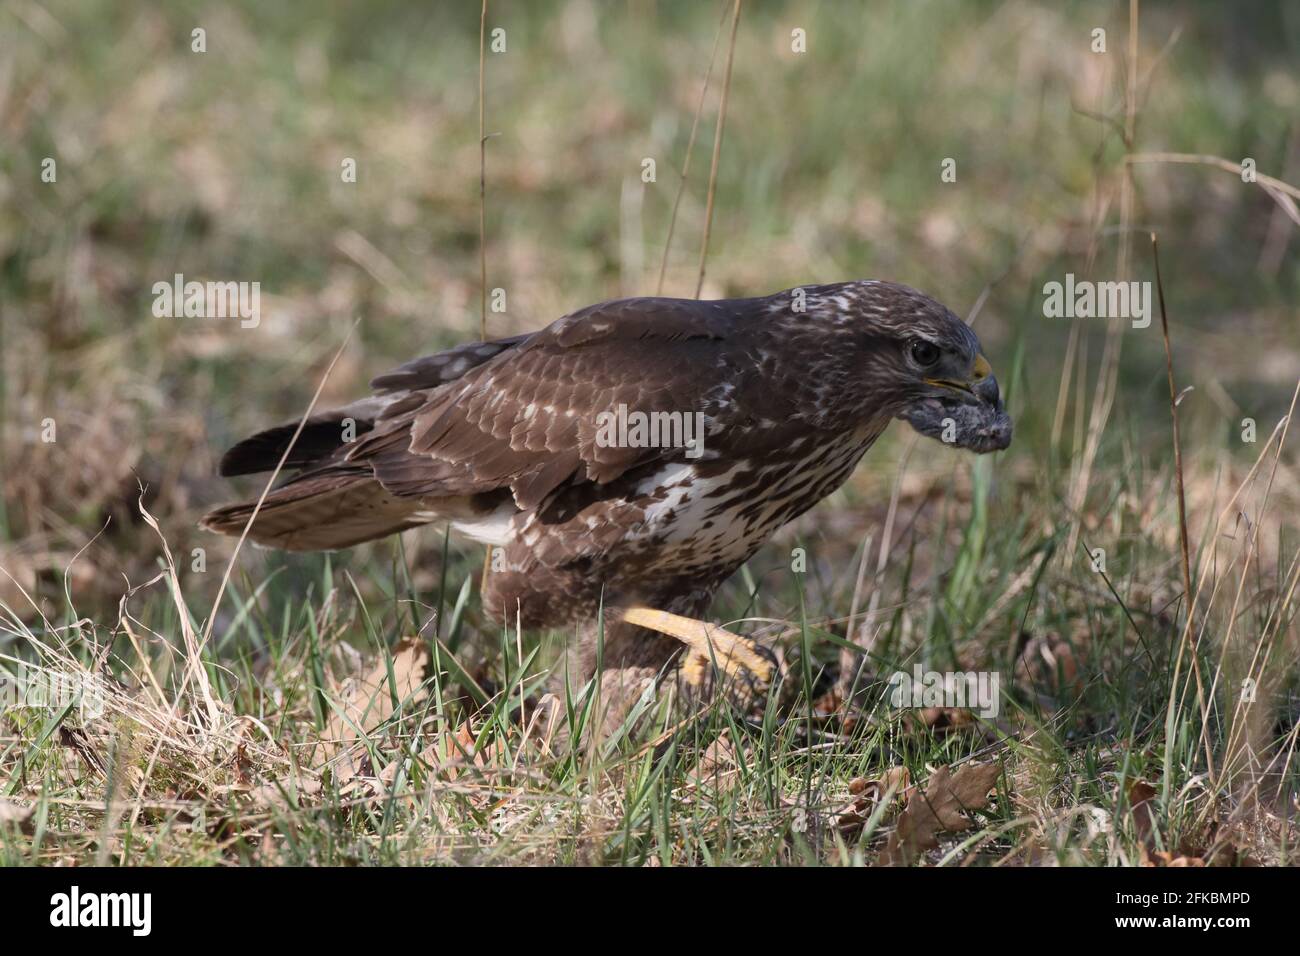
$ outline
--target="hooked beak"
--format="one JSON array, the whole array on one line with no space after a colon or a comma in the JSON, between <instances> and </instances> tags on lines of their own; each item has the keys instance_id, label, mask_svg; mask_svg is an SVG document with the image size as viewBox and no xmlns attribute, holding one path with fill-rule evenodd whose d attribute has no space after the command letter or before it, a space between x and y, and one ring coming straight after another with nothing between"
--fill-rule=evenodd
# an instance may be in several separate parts
<instances>
[{"instance_id":1,"label":"hooked beak","mask_svg":"<svg viewBox=\"0 0 1300 956\"><path fill-rule=\"evenodd\" d=\"M923 379L926 383L932 386L957 391L970 395L982 403L995 407L999 406L1000 398L999 389L990 364L982 354L977 356L973 366L970 380L965 382L946 379Z\"/></svg>"}]
</instances>

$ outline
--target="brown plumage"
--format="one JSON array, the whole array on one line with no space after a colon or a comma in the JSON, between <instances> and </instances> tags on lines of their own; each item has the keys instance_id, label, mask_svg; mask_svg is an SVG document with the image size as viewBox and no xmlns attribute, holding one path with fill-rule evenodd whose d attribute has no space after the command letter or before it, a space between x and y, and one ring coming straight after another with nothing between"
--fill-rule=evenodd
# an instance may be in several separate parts
<instances>
[{"instance_id":1,"label":"brown plumage","mask_svg":"<svg viewBox=\"0 0 1300 956\"><path fill-rule=\"evenodd\" d=\"M605 607L645 606L699 616L716 590L775 530L836 489L893 417L903 418L921 432L979 452L1007 447L1011 425L974 333L941 304L905 286L875 280L791 289L764 298L707 301L643 297L602 303L571 313L534 334L463 346L411 362L372 381L374 396L311 418L287 461L300 471L268 496L249 534L260 545L296 550L343 548L436 520L500 550L484 596L489 614L538 628L590 621L603 600ZM703 424L702 447L639 445L632 434L610 442L610 425L620 409L627 414L690 416ZM221 461L223 476L273 470L297 426L293 422L240 441ZM218 509L202 520L209 530L238 535L252 512L252 503ZM667 650L642 653L638 645L656 640L636 628L622 637L631 658L662 661Z\"/></svg>"}]
</instances>

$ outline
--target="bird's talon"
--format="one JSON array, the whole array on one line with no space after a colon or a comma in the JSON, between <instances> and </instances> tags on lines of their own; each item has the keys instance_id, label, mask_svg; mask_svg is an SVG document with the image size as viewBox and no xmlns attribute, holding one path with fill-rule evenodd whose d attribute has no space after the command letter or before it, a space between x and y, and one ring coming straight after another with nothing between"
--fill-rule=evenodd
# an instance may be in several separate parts
<instances>
[{"instance_id":1,"label":"bird's talon","mask_svg":"<svg viewBox=\"0 0 1300 956\"><path fill-rule=\"evenodd\" d=\"M688 652L681 666L683 675L692 684L702 684L713 661L729 677L743 679L742 668L764 685L771 680L773 664L756 650L753 641L718 626L694 619L646 607L633 607L623 611L621 616L623 621L673 637L687 646Z\"/></svg>"}]
</instances>

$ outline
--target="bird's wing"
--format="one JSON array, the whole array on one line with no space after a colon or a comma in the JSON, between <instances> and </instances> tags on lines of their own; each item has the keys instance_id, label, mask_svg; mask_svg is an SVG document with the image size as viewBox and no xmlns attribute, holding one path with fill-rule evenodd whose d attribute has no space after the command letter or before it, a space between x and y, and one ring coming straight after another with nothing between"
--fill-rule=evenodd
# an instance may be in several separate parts
<instances>
[{"instance_id":1,"label":"bird's wing","mask_svg":"<svg viewBox=\"0 0 1300 956\"><path fill-rule=\"evenodd\" d=\"M748 372L743 346L738 348L748 316L743 303L661 299L630 299L604 303L568 315L445 385L422 394L355 444L347 455L348 462L370 464L383 487L394 495L417 497L474 494L509 488L519 508L533 510L558 488L578 481L605 484L647 461L685 456L684 448L619 447L598 441L602 413L616 411L702 413L715 421L730 409L730 398Z\"/></svg>"},{"instance_id":2,"label":"bird's wing","mask_svg":"<svg viewBox=\"0 0 1300 956\"><path fill-rule=\"evenodd\" d=\"M519 335L485 342L472 342L413 360L371 381L375 393L348 405L316 413L301 423L294 420L263 430L235 444L222 457L218 473L225 477L266 472L276 468L285 454L284 467L305 470L292 480L315 477L314 472L339 462L348 449L342 438L348 425L355 435L364 435L383 422L424 404L428 391L450 383L471 369L516 346L529 336Z\"/></svg>"}]
</instances>

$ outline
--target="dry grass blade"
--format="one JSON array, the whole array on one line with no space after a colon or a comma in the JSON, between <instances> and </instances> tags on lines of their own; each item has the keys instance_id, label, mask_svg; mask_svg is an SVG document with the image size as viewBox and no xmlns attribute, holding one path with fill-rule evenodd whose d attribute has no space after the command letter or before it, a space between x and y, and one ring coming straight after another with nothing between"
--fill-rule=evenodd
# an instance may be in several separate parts
<instances>
[{"instance_id":1,"label":"dry grass blade","mask_svg":"<svg viewBox=\"0 0 1300 956\"><path fill-rule=\"evenodd\" d=\"M225 569L201 638L194 640L189 622L189 612L183 598L175 566L164 539L164 550L168 569L163 573L168 577L187 641L187 666L167 717L169 724L177 715L191 678L197 675L209 712L209 732L214 732L221 716L220 710L211 695L202 654L210 638L217 611L223 598L241 548L266 498L288 459L330 376L360 323L360 317L352 325L321 378L311 401L299 421L296 429L265 485L256 505L236 543ZM130 820L130 827L134 826L142 809L144 794L156 766L164 744L164 737L160 734L139 782ZM161 538L161 531L140 502L140 511Z\"/></svg>"},{"instance_id":2,"label":"dry grass blade","mask_svg":"<svg viewBox=\"0 0 1300 956\"><path fill-rule=\"evenodd\" d=\"M1136 153L1125 158L1128 164L1184 164L1213 166L1238 175L1242 172L1242 164L1216 155L1157 152L1153 153ZM1272 194L1272 190L1295 198L1300 199L1300 188L1268 175L1256 172L1256 182Z\"/></svg>"},{"instance_id":3,"label":"dry grass blade","mask_svg":"<svg viewBox=\"0 0 1300 956\"><path fill-rule=\"evenodd\" d=\"M1074 472L1069 498L1071 509L1078 515L1084 509L1103 435L1110 418L1119 384L1119 370L1123 344L1122 321L1112 318L1108 328L1087 423L1087 434L1078 466ZM1136 140L1138 105L1138 61L1140 14L1138 0L1129 0L1128 54L1125 64L1127 72L1125 87L1125 116L1123 142L1125 153L1132 153ZM1135 202L1135 188L1130 167L1126 164L1119 173L1119 241L1116 264L1119 281L1128 281L1131 269L1131 231ZM1080 519L1075 517L1064 553L1068 562L1076 552L1081 528ZM1086 355L1081 354L1078 380L1080 403L1080 424Z\"/></svg>"},{"instance_id":4,"label":"dry grass blade","mask_svg":"<svg viewBox=\"0 0 1300 956\"><path fill-rule=\"evenodd\" d=\"M1184 632L1184 636L1194 633L1192 623L1194 612L1190 565L1190 551L1187 524L1183 461L1178 410L1180 398L1175 384L1166 306L1161 275L1156 233L1152 233L1151 238L1166 365L1172 423L1172 435L1179 524L1179 539L1185 610L1188 626ZM1208 704L1194 638L1190 650L1191 663L1197 689L1197 696L1204 727L1209 724ZM1215 775L1213 754L1208 737L1203 735L1208 772L1212 781ZM1180 643L1178 660L1181 664L1183 649Z\"/></svg>"},{"instance_id":5,"label":"dry grass blade","mask_svg":"<svg viewBox=\"0 0 1300 956\"><path fill-rule=\"evenodd\" d=\"M485 88L485 32L487 5L487 0L482 0L480 22L479 46L478 96L479 157L479 246L480 268L480 296L481 302L479 339L486 342L487 288L486 239L486 153L485 110L484 96Z\"/></svg>"},{"instance_id":6,"label":"dry grass blade","mask_svg":"<svg viewBox=\"0 0 1300 956\"><path fill-rule=\"evenodd\" d=\"M730 87L735 46L741 10L742 0L735 0L732 22L732 26L723 86L715 134L706 204L706 209L695 298L699 299L703 286L714 204L715 193Z\"/></svg>"},{"instance_id":7,"label":"dry grass blade","mask_svg":"<svg viewBox=\"0 0 1300 956\"><path fill-rule=\"evenodd\" d=\"M656 289L656 295L662 295L668 260L680 203L686 187L695 142L706 96L711 80L723 26L725 22L725 4L715 34L713 45L689 135L679 181L670 214Z\"/></svg>"},{"instance_id":8,"label":"dry grass blade","mask_svg":"<svg viewBox=\"0 0 1300 956\"><path fill-rule=\"evenodd\" d=\"M1178 505L1180 550L1185 599L1190 602L1192 593L1183 464L1178 411L1179 395L1175 383L1166 306L1160 267L1157 235L1152 233L1151 238L1166 364L1173 434L1173 444ZM1192 615L1192 607L1188 603L1187 612L1189 619Z\"/></svg>"}]
</instances>

